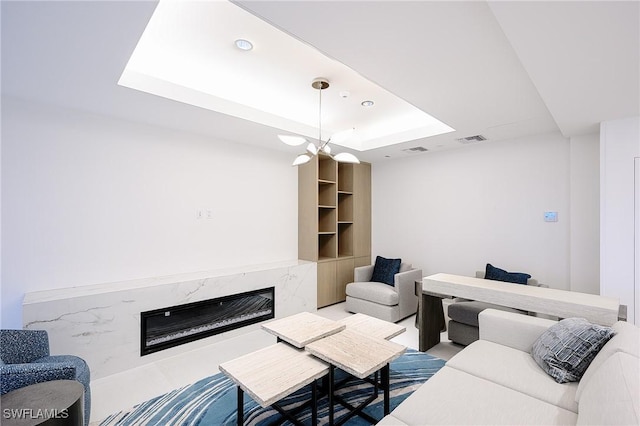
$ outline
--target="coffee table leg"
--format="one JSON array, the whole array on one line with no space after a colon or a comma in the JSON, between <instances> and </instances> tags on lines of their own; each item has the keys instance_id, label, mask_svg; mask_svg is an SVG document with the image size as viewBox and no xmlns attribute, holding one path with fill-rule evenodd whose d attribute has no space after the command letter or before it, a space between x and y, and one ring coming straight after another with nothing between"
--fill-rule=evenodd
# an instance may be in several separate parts
<instances>
[{"instance_id":1,"label":"coffee table leg","mask_svg":"<svg viewBox=\"0 0 640 426\"><path fill-rule=\"evenodd\" d=\"M313 425L317 425L317 384L315 379L312 383L312 389L311 387L312 395L312 423Z\"/></svg>"},{"instance_id":2,"label":"coffee table leg","mask_svg":"<svg viewBox=\"0 0 640 426\"><path fill-rule=\"evenodd\" d=\"M384 414L385 416L389 414L390 410L389 398L390 394L389 389L389 376L390 374L388 362L382 369L381 375L383 376L381 378L383 383L384 397Z\"/></svg>"},{"instance_id":3,"label":"coffee table leg","mask_svg":"<svg viewBox=\"0 0 640 426\"><path fill-rule=\"evenodd\" d=\"M237 385L237 424L238 426L242 426L243 424L243 391L241 387Z\"/></svg>"},{"instance_id":4,"label":"coffee table leg","mask_svg":"<svg viewBox=\"0 0 640 426\"><path fill-rule=\"evenodd\" d=\"M329 425L332 426L334 425L334 402L333 397L334 375L334 366L330 364L329 366L328 381L328 395Z\"/></svg>"}]
</instances>

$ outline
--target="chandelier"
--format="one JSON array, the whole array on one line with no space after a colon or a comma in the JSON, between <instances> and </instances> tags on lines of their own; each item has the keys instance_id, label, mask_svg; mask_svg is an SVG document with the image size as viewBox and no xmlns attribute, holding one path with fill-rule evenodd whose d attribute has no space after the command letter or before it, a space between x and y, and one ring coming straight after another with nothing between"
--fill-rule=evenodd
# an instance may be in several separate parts
<instances>
[{"instance_id":1,"label":"chandelier","mask_svg":"<svg viewBox=\"0 0 640 426\"><path fill-rule=\"evenodd\" d=\"M298 146L308 142L305 153L298 155L294 160L292 166L298 166L309 162L312 158L321 153L329 156L338 162L349 163L359 163L357 157L350 153L344 152L332 155L331 151L330 142L339 143L349 138L353 132L354 128L339 132L334 134L325 141L322 140L322 91L330 86L327 79L321 78L317 78L312 82L311 86L319 91L319 126L319 133L317 141L309 141L305 138L301 136L289 135L278 135L279 139L286 144L293 146Z\"/></svg>"}]
</instances>

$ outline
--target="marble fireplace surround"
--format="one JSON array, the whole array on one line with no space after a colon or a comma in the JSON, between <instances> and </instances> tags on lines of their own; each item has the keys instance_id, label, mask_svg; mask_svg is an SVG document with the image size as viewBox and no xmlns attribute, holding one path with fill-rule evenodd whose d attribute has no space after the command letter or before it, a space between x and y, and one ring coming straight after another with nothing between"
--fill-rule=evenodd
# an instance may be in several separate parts
<instances>
[{"instance_id":1,"label":"marble fireplace surround","mask_svg":"<svg viewBox=\"0 0 640 426\"><path fill-rule=\"evenodd\" d=\"M140 366L208 345L224 341L258 329L261 324L254 324L147 355L140 356L140 312L209 299L267 287L275 287L275 316L279 318L305 311L316 311L317 302L317 265L312 262L295 260L284 262L137 280L26 293L23 304L23 325L25 329L43 329L48 331L51 354L72 354L82 357L89 365L93 380Z\"/></svg>"}]
</instances>

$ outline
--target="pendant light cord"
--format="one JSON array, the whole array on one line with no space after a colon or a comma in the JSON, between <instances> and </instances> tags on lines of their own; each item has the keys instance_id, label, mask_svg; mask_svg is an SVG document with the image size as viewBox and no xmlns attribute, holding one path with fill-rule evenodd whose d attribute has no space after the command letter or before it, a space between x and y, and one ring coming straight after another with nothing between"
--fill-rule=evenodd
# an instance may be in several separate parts
<instances>
[{"instance_id":1,"label":"pendant light cord","mask_svg":"<svg viewBox=\"0 0 640 426\"><path fill-rule=\"evenodd\" d=\"M324 88L322 85L318 88L319 92L319 123L318 152L323 151L324 149L328 144L330 140L330 137L327 141L323 142L321 137L322 131L322 91L325 87Z\"/></svg>"},{"instance_id":2,"label":"pendant light cord","mask_svg":"<svg viewBox=\"0 0 640 426\"><path fill-rule=\"evenodd\" d=\"M319 90L319 115L318 113L319 121L319 132L318 145L319 149L324 146L321 138L322 124L322 96L322 87L321 87L317 90Z\"/></svg>"}]
</instances>

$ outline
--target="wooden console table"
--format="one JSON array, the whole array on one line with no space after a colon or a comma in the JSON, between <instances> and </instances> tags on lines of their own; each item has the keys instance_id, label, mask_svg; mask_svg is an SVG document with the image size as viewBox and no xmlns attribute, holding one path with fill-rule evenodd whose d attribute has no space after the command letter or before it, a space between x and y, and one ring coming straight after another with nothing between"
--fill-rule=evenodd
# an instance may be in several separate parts
<instances>
[{"instance_id":1,"label":"wooden console table","mask_svg":"<svg viewBox=\"0 0 640 426\"><path fill-rule=\"evenodd\" d=\"M619 300L613 298L583 293L532 286L514 284L463 276L440 273L423 278L421 301L424 310L419 330L419 351L425 351L439 343L441 325L436 321L426 321L429 316L426 311L430 309L436 309L438 304L441 310L441 297L459 297L563 318L574 317L584 318L591 322L609 326L618 321L621 310Z\"/></svg>"}]
</instances>

